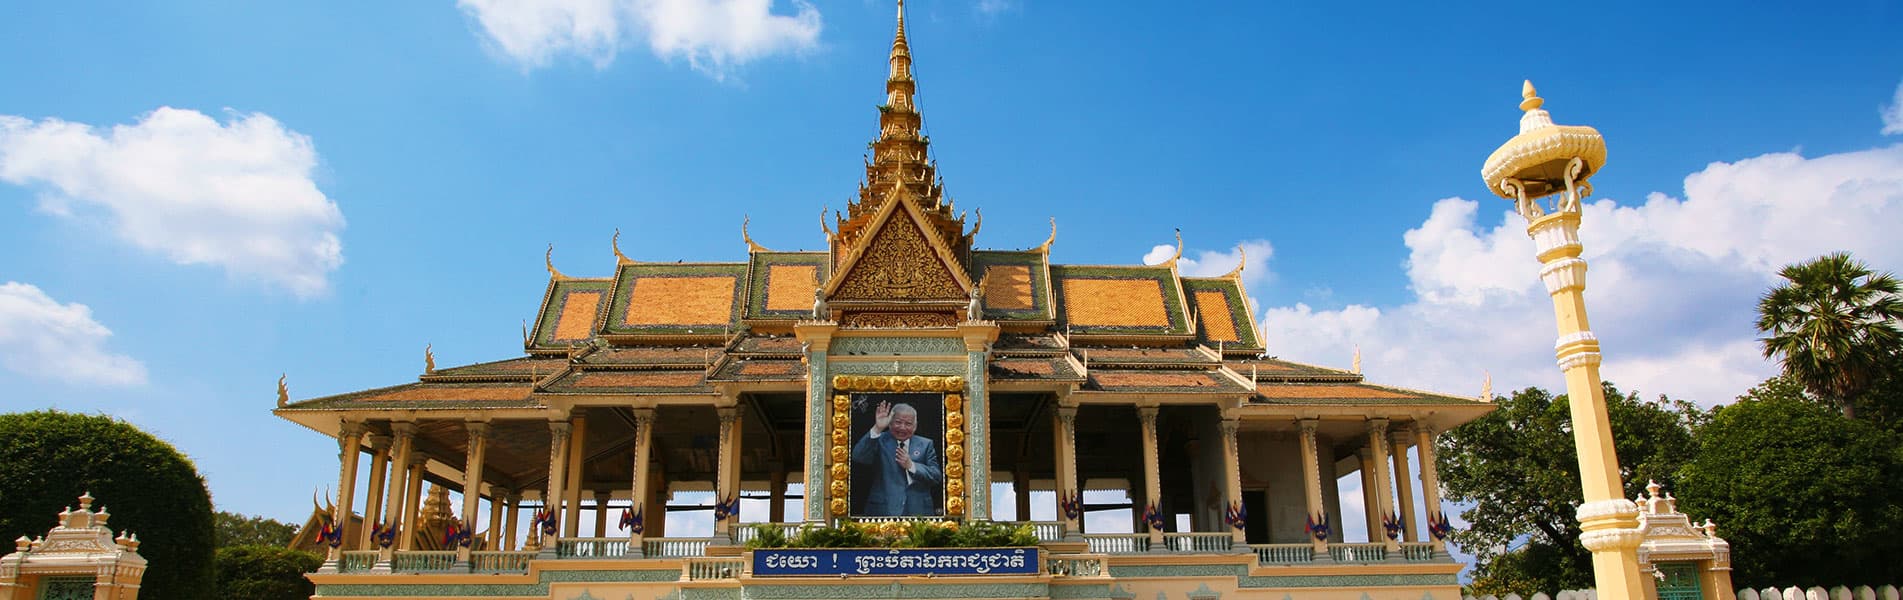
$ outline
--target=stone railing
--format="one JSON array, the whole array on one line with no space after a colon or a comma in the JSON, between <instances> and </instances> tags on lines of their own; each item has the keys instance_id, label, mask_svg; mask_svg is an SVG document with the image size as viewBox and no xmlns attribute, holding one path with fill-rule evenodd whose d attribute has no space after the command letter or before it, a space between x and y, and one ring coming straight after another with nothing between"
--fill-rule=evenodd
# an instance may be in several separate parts
<instances>
[{"instance_id":1,"label":"stone railing","mask_svg":"<svg viewBox=\"0 0 1903 600\"><path fill-rule=\"evenodd\" d=\"M1084 537L1092 553L1107 554L1121 554L1146 552L1150 549L1149 537L1145 534L1085 534Z\"/></svg>"},{"instance_id":2,"label":"stone railing","mask_svg":"<svg viewBox=\"0 0 1903 600\"><path fill-rule=\"evenodd\" d=\"M1434 551L1432 542L1403 542L1401 545L1401 555L1403 560L1413 562L1422 562L1434 560Z\"/></svg>"},{"instance_id":3,"label":"stone railing","mask_svg":"<svg viewBox=\"0 0 1903 600\"><path fill-rule=\"evenodd\" d=\"M1060 541L1064 538L1065 531L1064 522L1031 522L1034 532L1040 542Z\"/></svg>"},{"instance_id":4,"label":"stone railing","mask_svg":"<svg viewBox=\"0 0 1903 600\"><path fill-rule=\"evenodd\" d=\"M724 580L736 579L743 574L746 566L745 560L738 558L687 558L683 564L683 579L689 581Z\"/></svg>"},{"instance_id":5,"label":"stone railing","mask_svg":"<svg viewBox=\"0 0 1903 600\"><path fill-rule=\"evenodd\" d=\"M1332 558L1338 562L1377 562L1386 560L1387 556L1386 547L1384 543L1338 543L1330 545L1329 550Z\"/></svg>"},{"instance_id":6,"label":"stone railing","mask_svg":"<svg viewBox=\"0 0 1903 600\"><path fill-rule=\"evenodd\" d=\"M1107 574L1106 563L1106 557L1099 555L1064 555L1051 557L1046 564L1046 572L1055 577L1099 577Z\"/></svg>"},{"instance_id":7,"label":"stone railing","mask_svg":"<svg viewBox=\"0 0 1903 600\"><path fill-rule=\"evenodd\" d=\"M1296 564L1314 562L1314 545L1306 543L1296 544L1261 544L1252 546L1257 555L1259 564Z\"/></svg>"},{"instance_id":8,"label":"stone railing","mask_svg":"<svg viewBox=\"0 0 1903 600\"><path fill-rule=\"evenodd\" d=\"M530 561L534 558L537 553L533 551L471 551L469 567L471 572L494 573L526 572Z\"/></svg>"},{"instance_id":9,"label":"stone railing","mask_svg":"<svg viewBox=\"0 0 1903 600\"><path fill-rule=\"evenodd\" d=\"M700 557L705 555L706 548L717 540L715 538L649 538L644 540L643 549L644 556L649 558L676 557Z\"/></svg>"},{"instance_id":10,"label":"stone railing","mask_svg":"<svg viewBox=\"0 0 1903 600\"><path fill-rule=\"evenodd\" d=\"M394 551L390 569L395 572L448 572L454 570L458 552L451 550L449 551Z\"/></svg>"},{"instance_id":11,"label":"stone railing","mask_svg":"<svg viewBox=\"0 0 1903 600\"><path fill-rule=\"evenodd\" d=\"M1164 533L1165 547L1172 551L1181 552L1210 553L1215 552L1228 552L1232 547L1232 535L1226 532L1187 532L1183 533Z\"/></svg>"},{"instance_id":12,"label":"stone railing","mask_svg":"<svg viewBox=\"0 0 1903 600\"><path fill-rule=\"evenodd\" d=\"M374 567L380 556L380 552L375 550L366 551L342 551L338 568L339 572L368 572Z\"/></svg>"},{"instance_id":13,"label":"stone railing","mask_svg":"<svg viewBox=\"0 0 1903 600\"><path fill-rule=\"evenodd\" d=\"M613 538L562 538L557 541L556 553L558 558L619 558L627 556L630 543L629 537L615 537Z\"/></svg>"},{"instance_id":14,"label":"stone railing","mask_svg":"<svg viewBox=\"0 0 1903 600\"><path fill-rule=\"evenodd\" d=\"M1743 589L1736 590L1737 600L1899 600L1899 589L1893 585L1885 585L1878 588L1863 586L1852 588L1841 586L1831 588L1813 587L1806 589L1790 587L1781 590L1774 587L1768 587L1761 590Z\"/></svg>"}]
</instances>

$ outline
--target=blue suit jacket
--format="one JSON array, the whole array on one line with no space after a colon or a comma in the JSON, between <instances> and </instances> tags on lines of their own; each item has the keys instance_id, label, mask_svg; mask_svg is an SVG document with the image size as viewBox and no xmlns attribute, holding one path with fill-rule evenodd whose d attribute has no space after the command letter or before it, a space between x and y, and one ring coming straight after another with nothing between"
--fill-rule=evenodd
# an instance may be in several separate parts
<instances>
[{"instance_id":1,"label":"blue suit jacket","mask_svg":"<svg viewBox=\"0 0 1903 600\"><path fill-rule=\"evenodd\" d=\"M900 468L895 458L897 443L889 431L877 437L865 435L855 444L852 454L854 479L865 478L868 491L863 514L867 516L937 516L942 514L939 508L943 479L939 452L933 440L915 435L907 441L908 451L915 468L909 484L904 470Z\"/></svg>"}]
</instances>

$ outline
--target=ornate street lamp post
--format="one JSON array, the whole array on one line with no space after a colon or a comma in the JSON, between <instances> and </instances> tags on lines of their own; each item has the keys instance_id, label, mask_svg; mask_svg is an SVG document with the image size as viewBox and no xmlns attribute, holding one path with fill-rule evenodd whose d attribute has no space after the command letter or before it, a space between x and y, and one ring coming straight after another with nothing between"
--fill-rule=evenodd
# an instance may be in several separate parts
<instances>
[{"instance_id":1,"label":"ornate street lamp post","mask_svg":"<svg viewBox=\"0 0 1903 600\"><path fill-rule=\"evenodd\" d=\"M1494 193L1515 203L1516 211L1529 222L1528 233L1536 245L1538 260L1542 263L1541 278L1553 301L1559 335L1555 344L1558 366L1565 374L1584 500L1576 512L1582 528L1581 543L1591 552L1596 586L1602 600L1638 600L1646 596L1637 561L1637 550L1641 542L1636 503L1625 499L1599 372L1600 344L1590 329L1584 303L1586 262L1580 258L1582 248L1578 235L1582 199L1592 192L1587 180L1605 164L1606 152L1603 137L1592 127L1555 125L1530 82L1524 84L1520 132L1486 158L1481 176ZM1554 196L1550 209L1540 206L1539 199Z\"/></svg>"}]
</instances>

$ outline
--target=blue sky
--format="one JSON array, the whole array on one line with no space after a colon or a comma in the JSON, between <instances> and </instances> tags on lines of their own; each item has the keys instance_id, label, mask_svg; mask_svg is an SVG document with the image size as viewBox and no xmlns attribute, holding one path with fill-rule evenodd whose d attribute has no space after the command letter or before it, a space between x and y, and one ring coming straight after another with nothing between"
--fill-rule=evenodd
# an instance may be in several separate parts
<instances>
[{"instance_id":1,"label":"blue sky","mask_svg":"<svg viewBox=\"0 0 1903 600\"><path fill-rule=\"evenodd\" d=\"M304 517L306 490L335 484L335 443L270 416L280 372L298 399L412 381L428 343L444 366L513 356L546 283L544 247L569 275L609 274L611 232L636 260L742 260L741 219L751 215L753 239L773 249L818 248L820 207L841 208L856 187L881 98L893 9L886 1L600 0L491 7L486 2L172 3L20 3L0 10L0 411L59 408L119 415L172 441L199 463L220 508L290 520ZM1041 243L1056 216L1058 263L1137 263L1182 228L1188 269L1228 272L1237 244L1251 244L1250 286L1277 356L1346 367L1358 346L1371 380L1473 395L1489 372L1497 390L1561 383L1550 361L1551 315L1536 282L1530 242L1476 176L1482 159L1515 131L1520 80L1532 78L1557 122L1599 127L1612 150L1586 218L1595 324L1607 349L1606 377L1627 387L1719 404L1773 371L1752 345L1751 304L1781 264L1844 248L1887 270L1903 269L1903 136L1903 6L1879 1L1820 6L1585 4L1541 15L1523 3L1276 6L1264 2L1197 5L976 0L914 0L909 19L923 111L946 187L961 208L985 211L981 247L1022 248Z\"/></svg>"}]
</instances>

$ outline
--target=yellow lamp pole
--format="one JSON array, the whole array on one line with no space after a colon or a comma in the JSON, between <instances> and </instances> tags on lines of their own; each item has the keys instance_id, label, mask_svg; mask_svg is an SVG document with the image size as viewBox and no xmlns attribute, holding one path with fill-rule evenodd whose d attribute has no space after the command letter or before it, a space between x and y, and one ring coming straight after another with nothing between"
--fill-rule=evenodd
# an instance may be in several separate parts
<instances>
[{"instance_id":1,"label":"yellow lamp pole","mask_svg":"<svg viewBox=\"0 0 1903 600\"><path fill-rule=\"evenodd\" d=\"M1555 346L1558 366L1565 373L1584 501L1576 511L1582 530L1580 542L1591 552L1596 586L1602 600L1637 600L1647 597L1636 558L1640 540L1637 504L1625 499L1599 372L1601 346L1589 327L1584 301L1586 262L1580 258L1582 247L1578 234L1582 199L1592 192L1588 179L1604 165L1606 153L1603 137L1591 127L1555 125L1530 82L1524 84L1520 132L1488 157L1482 169L1483 178L1493 193L1515 202L1516 211L1529 222L1528 233L1535 243L1543 281L1554 303L1558 336ZM1551 196L1556 197L1549 211L1536 201Z\"/></svg>"}]
</instances>

